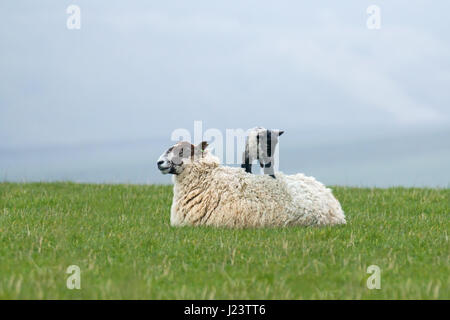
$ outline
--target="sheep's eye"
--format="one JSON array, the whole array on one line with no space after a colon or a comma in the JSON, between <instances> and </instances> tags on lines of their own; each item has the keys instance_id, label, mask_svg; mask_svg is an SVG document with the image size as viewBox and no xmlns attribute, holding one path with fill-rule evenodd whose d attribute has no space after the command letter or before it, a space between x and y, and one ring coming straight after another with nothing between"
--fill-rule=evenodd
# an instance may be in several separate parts
<instances>
[{"instance_id":1,"label":"sheep's eye","mask_svg":"<svg viewBox=\"0 0 450 320\"><path fill-rule=\"evenodd\" d=\"M181 149L181 151L179 153L179 157L183 157L183 149Z\"/></svg>"}]
</instances>

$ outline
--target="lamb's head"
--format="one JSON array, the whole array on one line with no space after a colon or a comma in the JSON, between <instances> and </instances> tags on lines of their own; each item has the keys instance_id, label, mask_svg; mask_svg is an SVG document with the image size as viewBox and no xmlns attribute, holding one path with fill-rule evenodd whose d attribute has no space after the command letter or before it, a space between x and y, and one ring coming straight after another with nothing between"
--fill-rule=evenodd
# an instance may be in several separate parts
<instances>
[{"instance_id":1,"label":"lamb's head","mask_svg":"<svg viewBox=\"0 0 450 320\"><path fill-rule=\"evenodd\" d=\"M190 143L185 141L181 141L176 144L163 153L158 160L157 165L159 170L164 174L173 174L177 175L183 172L186 167L194 161L200 159L204 156L205 150L208 145L208 143L204 141L196 146Z\"/></svg>"},{"instance_id":2,"label":"lamb's head","mask_svg":"<svg viewBox=\"0 0 450 320\"><path fill-rule=\"evenodd\" d=\"M263 163L267 163L270 162L273 156L274 150L278 144L279 138L284 132L284 130L272 129L266 129L262 127L256 127L248 131L248 138L246 142L249 146L252 157L262 160Z\"/></svg>"}]
</instances>

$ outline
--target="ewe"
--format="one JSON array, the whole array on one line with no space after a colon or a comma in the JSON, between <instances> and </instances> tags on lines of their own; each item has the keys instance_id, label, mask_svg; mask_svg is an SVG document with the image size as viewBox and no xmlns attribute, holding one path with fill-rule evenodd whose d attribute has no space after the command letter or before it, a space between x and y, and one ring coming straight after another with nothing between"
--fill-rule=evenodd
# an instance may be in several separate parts
<instances>
[{"instance_id":1,"label":"ewe","mask_svg":"<svg viewBox=\"0 0 450 320\"><path fill-rule=\"evenodd\" d=\"M159 170L164 174L173 174L174 190L170 221L172 226L195 225L204 225L230 227L253 227L307 225L333 225L346 223L344 214L339 203L332 194L331 190L311 177L307 177L302 174L286 175L278 172L276 180L266 175L255 175L247 173L242 169L218 165L220 161L206 150L207 142L202 142L197 147L187 142L179 142L167 150L159 159L157 163Z\"/></svg>"}]
</instances>

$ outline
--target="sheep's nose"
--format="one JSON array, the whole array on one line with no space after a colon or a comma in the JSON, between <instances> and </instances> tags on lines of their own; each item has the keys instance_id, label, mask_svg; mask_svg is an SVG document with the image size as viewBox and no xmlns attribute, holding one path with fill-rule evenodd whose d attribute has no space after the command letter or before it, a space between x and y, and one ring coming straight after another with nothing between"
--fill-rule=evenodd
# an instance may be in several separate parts
<instances>
[{"instance_id":1,"label":"sheep's nose","mask_svg":"<svg viewBox=\"0 0 450 320\"><path fill-rule=\"evenodd\" d=\"M158 168L165 162L162 160L158 161L157 164Z\"/></svg>"}]
</instances>

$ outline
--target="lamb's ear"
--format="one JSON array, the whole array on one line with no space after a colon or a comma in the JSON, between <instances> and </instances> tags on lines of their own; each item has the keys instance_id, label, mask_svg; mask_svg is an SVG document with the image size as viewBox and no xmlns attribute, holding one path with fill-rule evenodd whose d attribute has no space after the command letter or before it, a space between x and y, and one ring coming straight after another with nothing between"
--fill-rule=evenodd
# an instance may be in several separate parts
<instances>
[{"instance_id":1,"label":"lamb's ear","mask_svg":"<svg viewBox=\"0 0 450 320\"><path fill-rule=\"evenodd\" d=\"M275 130L278 131L278 136L280 136L286 131L282 130Z\"/></svg>"}]
</instances>

